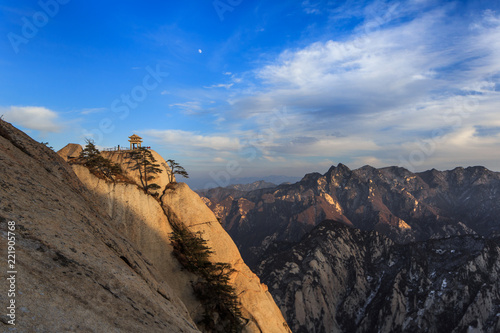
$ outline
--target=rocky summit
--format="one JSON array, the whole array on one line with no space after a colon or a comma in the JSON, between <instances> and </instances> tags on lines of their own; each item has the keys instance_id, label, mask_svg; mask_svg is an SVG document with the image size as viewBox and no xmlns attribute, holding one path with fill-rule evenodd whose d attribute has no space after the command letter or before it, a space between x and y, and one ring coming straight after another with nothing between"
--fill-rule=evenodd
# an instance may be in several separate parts
<instances>
[{"instance_id":1,"label":"rocky summit","mask_svg":"<svg viewBox=\"0 0 500 333\"><path fill-rule=\"evenodd\" d=\"M147 194L134 180L133 170L124 168L128 181L107 181L94 175L84 165L67 163L65 159L77 157L82 148L73 144L60 151L60 156L43 144L38 143L8 123L0 119L0 229L2 253L15 252L14 273L9 273L4 264L0 274L3 281L0 298L3 310L0 316L0 332L226 332L221 328L222 314L216 307L209 318L205 315L208 301L200 299L192 287L203 283L200 276L185 269L174 254L171 238L174 226L201 236L212 252L209 258L215 267L228 267L226 290L234 290L235 304L241 311L241 331L246 332L290 332L287 324L267 289L243 261L235 244L197 194L184 183L169 183L166 176L158 179L160 189L157 195ZM165 172L169 171L163 159L158 155ZM108 156L118 163L121 156ZM205 322L216 323L207 330ZM6 311L7 304L13 304L13 309Z\"/></svg>"}]
</instances>

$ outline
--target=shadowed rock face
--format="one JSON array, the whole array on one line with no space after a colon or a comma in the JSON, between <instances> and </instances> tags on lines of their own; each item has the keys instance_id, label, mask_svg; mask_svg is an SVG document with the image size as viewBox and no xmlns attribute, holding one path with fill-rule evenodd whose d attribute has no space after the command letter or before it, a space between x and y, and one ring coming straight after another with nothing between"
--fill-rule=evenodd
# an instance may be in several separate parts
<instances>
[{"instance_id":1,"label":"shadowed rock face","mask_svg":"<svg viewBox=\"0 0 500 333\"><path fill-rule=\"evenodd\" d=\"M239 297L243 315L248 320L244 332L286 332L287 325L279 309L274 302L267 289L243 261L235 244L217 220L213 213L196 194L184 183L174 183L163 189L158 201L138 189L137 185L105 182L90 174L85 167L74 165L73 167L80 180L106 205L109 216L111 216L116 229L135 245L169 283L187 308L192 318L197 322L202 321L203 307L195 298L192 292L192 283L196 280L196 276L182 270L172 253L169 236L172 231L172 223L180 223L193 232L200 232L213 252L211 258L215 262L230 263L235 270L231 278L231 283ZM121 163L126 164L126 160L122 156Z\"/></svg>"},{"instance_id":2,"label":"shadowed rock face","mask_svg":"<svg viewBox=\"0 0 500 333\"><path fill-rule=\"evenodd\" d=\"M77 178L69 165L50 149L36 142L9 124L0 120L0 228L3 247L6 243L8 221L16 221L16 267L17 271L16 298L17 313L16 328L18 332L157 332L199 332L181 300L180 300L169 285L127 239L113 228L113 222L101 204L94 196ZM10 328L6 324L8 318L1 316L0 331L6 331ZM0 304L8 304L7 292L2 288ZM5 266L2 265L1 279L5 279Z\"/></svg>"},{"instance_id":3,"label":"shadowed rock face","mask_svg":"<svg viewBox=\"0 0 500 333\"><path fill-rule=\"evenodd\" d=\"M282 310L292 330L297 333L335 332L466 332L475 328L479 332L500 332L500 238L487 240L477 235L455 236L451 238L401 245L376 232L367 232L348 227L339 222L325 221L317 226L297 244L282 247L281 251L274 247L271 255L261 263L258 272Z\"/></svg>"},{"instance_id":4,"label":"shadowed rock face","mask_svg":"<svg viewBox=\"0 0 500 333\"><path fill-rule=\"evenodd\" d=\"M2 244L6 243L8 221L16 221L16 248L18 277L16 302L18 319L17 328L22 332L200 332L195 323L201 315L201 305L193 295L191 284L197 277L184 271L173 256L169 238L172 219L189 227L200 219L215 222L210 226L200 227L209 242L216 252L215 260L233 263L236 271L230 280L237 290L247 322L243 332L289 332L284 319L266 288L243 262L235 245L200 198L184 184L169 184L159 201L147 195L136 184L120 183L108 183L90 174L87 169L79 165L70 166L52 150L36 142L9 124L0 120L0 227ZM1 316L0 331L6 331L8 318ZM7 292L1 292L0 304L8 304Z\"/></svg>"},{"instance_id":5,"label":"shadowed rock face","mask_svg":"<svg viewBox=\"0 0 500 333\"><path fill-rule=\"evenodd\" d=\"M74 169L79 178L105 206L115 228L138 248L145 257L159 272L161 277L171 285L175 294L180 298L195 322L201 321L203 314L203 306L192 294L192 283L196 280L196 276L183 270L173 255L169 235L172 231L171 221L182 224L193 232L201 232L208 245L214 252L211 258L214 262L229 262L235 270L231 283L240 299L243 316L249 319L244 332L286 332L286 324L279 309L268 292L267 287L261 284L259 279L243 261L235 244L216 219L213 213L203 202L185 183L171 184L163 193L159 202L149 195L138 189L137 185L106 182L92 175L85 167L74 165Z\"/></svg>"},{"instance_id":6,"label":"shadowed rock face","mask_svg":"<svg viewBox=\"0 0 500 333\"><path fill-rule=\"evenodd\" d=\"M364 230L376 230L397 242L404 243L454 235L471 234L489 235L500 231L500 173L490 171L482 167L457 168L450 171L431 170L421 173L413 173L403 168L393 167L378 169L367 166L353 171L340 164L324 174L314 173L306 175L301 181L294 184L245 192L232 189L205 192L205 202L215 212L238 246L246 262L253 266L259 264L259 258L273 241L297 241L315 226L325 219L333 219Z\"/></svg>"}]
</instances>

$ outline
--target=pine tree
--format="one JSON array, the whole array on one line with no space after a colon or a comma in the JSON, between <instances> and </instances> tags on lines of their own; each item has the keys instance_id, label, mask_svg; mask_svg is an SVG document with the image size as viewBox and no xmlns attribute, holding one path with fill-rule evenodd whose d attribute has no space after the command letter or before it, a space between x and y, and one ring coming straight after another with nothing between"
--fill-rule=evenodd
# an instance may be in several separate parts
<instances>
[{"instance_id":1,"label":"pine tree","mask_svg":"<svg viewBox=\"0 0 500 333\"><path fill-rule=\"evenodd\" d=\"M85 160L86 164L90 165L95 164L98 157L99 155L100 157L100 152L95 145L94 141L90 139L85 139L86 143L86 145L80 153L79 157Z\"/></svg>"},{"instance_id":2,"label":"pine tree","mask_svg":"<svg viewBox=\"0 0 500 333\"><path fill-rule=\"evenodd\" d=\"M201 232L193 233L185 227L181 225L174 225L171 235L171 241L174 248L174 254L185 269L199 276L199 280L193 284L194 293L204 306L204 315L201 323L207 332L241 332L244 321L235 288L230 283L230 277L235 271L229 263L216 262L214 263L209 260L210 255L214 252L207 246L207 242L202 236Z\"/></svg>"},{"instance_id":3,"label":"pine tree","mask_svg":"<svg viewBox=\"0 0 500 333\"><path fill-rule=\"evenodd\" d=\"M95 145L94 141L90 139L86 139L86 145L84 149L80 152L79 161L78 161L88 168L91 173L97 176L108 180L115 181L115 177L123 174L121 167L117 164L108 159L103 157L98 149Z\"/></svg>"},{"instance_id":4,"label":"pine tree","mask_svg":"<svg viewBox=\"0 0 500 333\"><path fill-rule=\"evenodd\" d=\"M184 168L185 167L180 166L179 163L175 162L175 160L169 159L167 162L170 168L170 172L168 176L169 178L169 182L172 183L174 182L174 175L177 174L186 178L189 178L189 176L187 172Z\"/></svg>"},{"instance_id":5,"label":"pine tree","mask_svg":"<svg viewBox=\"0 0 500 333\"><path fill-rule=\"evenodd\" d=\"M132 163L131 169L139 171L139 178L141 182L142 187L145 193L149 193L150 190L156 190L160 188L158 184L150 182L155 179L155 175L160 173L163 171L160 167L150 150L144 147L140 147L133 150L130 154L132 160L128 163Z\"/></svg>"}]
</instances>

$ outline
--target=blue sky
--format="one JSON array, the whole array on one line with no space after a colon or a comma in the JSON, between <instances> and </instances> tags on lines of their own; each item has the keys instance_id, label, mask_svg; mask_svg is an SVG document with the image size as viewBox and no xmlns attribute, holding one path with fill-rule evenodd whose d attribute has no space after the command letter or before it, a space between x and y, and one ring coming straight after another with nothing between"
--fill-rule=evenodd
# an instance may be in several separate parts
<instances>
[{"instance_id":1,"label":"blue sky","mask_svg":"<svg viewBox=\"0 0 500 333\"><path fill-rule=\"evenodd\" d=\"M239 178L275 175L297 176L316 171L324 173L332 164L343 163L354 169L367 164L377 167L399 165L414 171L482 165L500 172L500 3L496 1L443 1L421 0L395 1L253 1L249 0L110 2L68 0L13 0L0 2L0 115L39 141L47 141L57 150L69 142L84 143L84 138L93 138L101 148L127 144L128 136L135 133L166 159L176 159L191 175L188 184L198 188L237 182Z\"/></svg>"}]
</instances>

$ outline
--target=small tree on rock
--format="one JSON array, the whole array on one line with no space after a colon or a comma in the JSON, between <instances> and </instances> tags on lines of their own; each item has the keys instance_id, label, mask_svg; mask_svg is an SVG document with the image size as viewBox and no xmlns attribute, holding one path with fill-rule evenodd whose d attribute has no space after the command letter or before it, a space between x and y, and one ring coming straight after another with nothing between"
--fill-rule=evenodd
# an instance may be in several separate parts
<instances>
[{"instance_id":1,"label":"small tree on rock","mask_svg":"<svg viewBox=\"0 0 500 333\"><path fill-rule=\"evenodd\" d=\"M149 193L150 190L156 190L160 188L158 184L150 182L155 179L155 175L160 173L163 171L160 167L150 150L144 147L140 147L133 150L130 154L132 160L128 163L132 163L131 169L139 171L139 178L143 189L145 193Z\"/></svg>"},{"instance_id":2,"label":"small tree on rock","mask_svg":"<svg viewBox=\"0 0 500 333\"><path fill-rule=\"evenodd\" d=\"M189 178L189 176L187 172L184 168L185 167L180 166L179 163L175 162L175 160L169 159L167 162L170 168L170 172L168 176L169 178L169 182L172 183L174 182L174 175L177 174L186 178Z\"/></svg>"},{"instance_id":3,"label":"small tree on rock","mask_svg":"<svg viewBox=\"0 0 500 333\"><path fill-rule=\"evenodd\" d=\"M184 268L198 276L198 280L192 284L194 293L204 306L204 313L201 323L204 327L206 332L219 332L238 333L242 331L245 320L242 315L241 310L241 306L235 289L230 282L230 277L235 271L230 263L216 262L212 262L208 259L213 252L203 237L201 232L194 233L181 224L173 224L173 231L170 236L174 250L174 254Z\"/></svg>"},{"instance_id":4,"label":"small tree on rock","mask_svg":"<svg viewBox=\"0 0 500 333\"><path fill-rule=\"evenodd\" d=\"M117 164L108 159L103 157L98 149L95 145L94 141L90 139L86 139L86 145L80 153L79 162L88 168L91 173L97 176L108 180L115 181L115 177L123 174L121 167Z\"/></svg>"}]
</instances>

